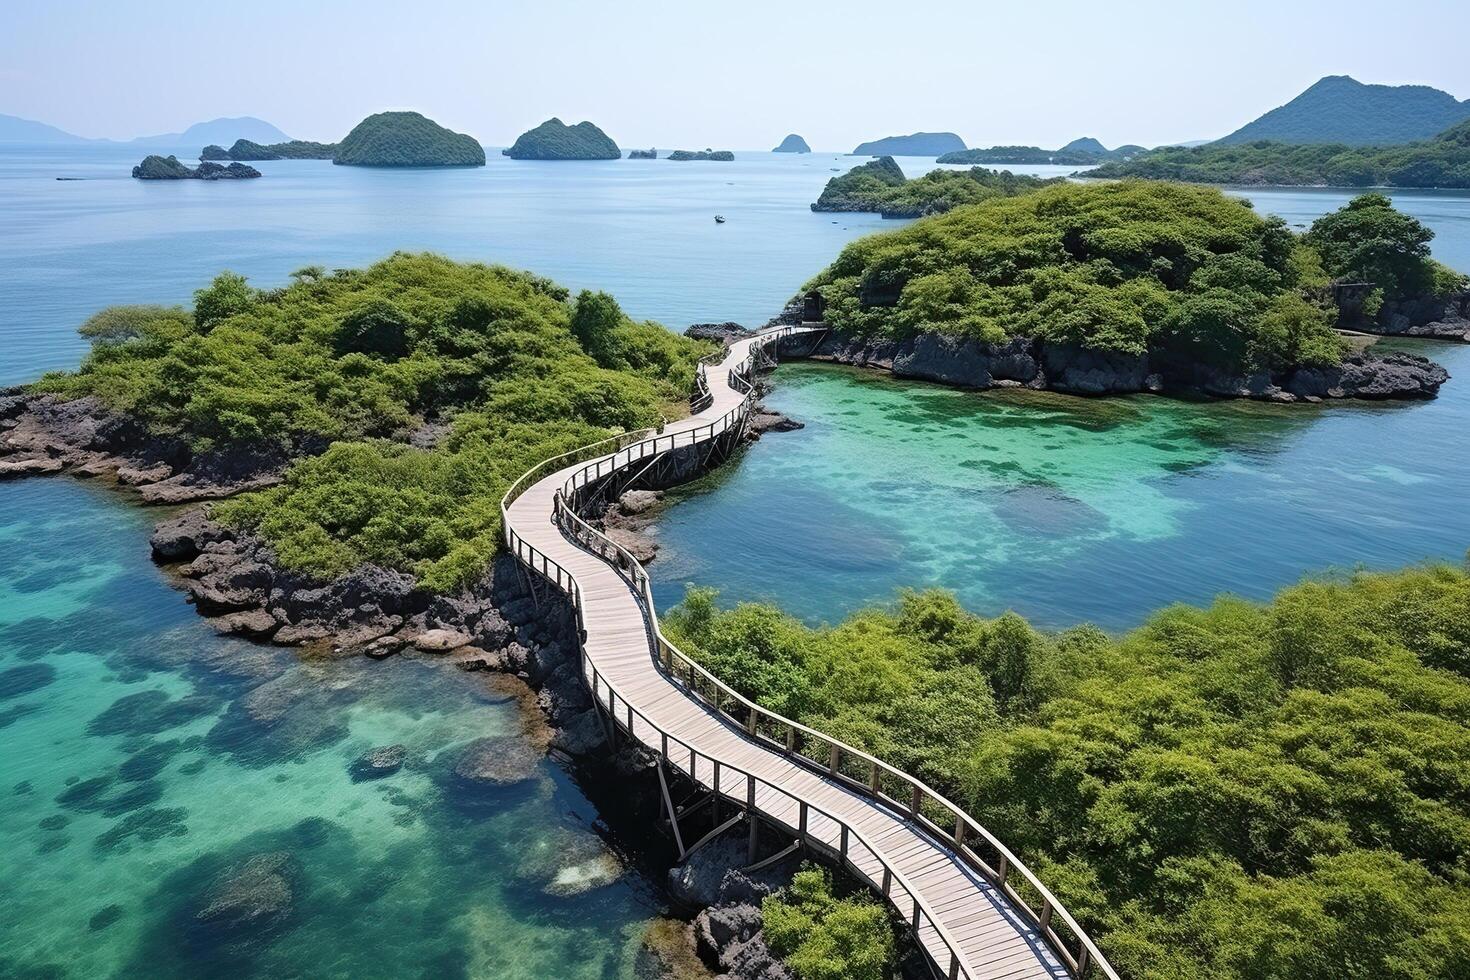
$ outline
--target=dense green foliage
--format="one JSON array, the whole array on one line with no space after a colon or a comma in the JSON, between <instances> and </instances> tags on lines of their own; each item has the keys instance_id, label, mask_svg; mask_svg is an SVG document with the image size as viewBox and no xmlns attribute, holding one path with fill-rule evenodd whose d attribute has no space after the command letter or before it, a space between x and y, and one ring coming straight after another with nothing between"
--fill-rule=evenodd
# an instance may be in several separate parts
<instances>
[{"instance_id":1,"label":"dense green foliage","mask_svg":"<svg viewBox=\"0 0 1470 980\"><path fill-rule=\"evenodd\" d=\"M536 461L619 431L649 426L684 403L703 346L653 324L631 322L607 294L585 292L572 301L564 289L543 278L509 269L401 253L364 270L303 269L281 290L255 291L242 277L225 272L196 294L194 308L122 307L102 311L81 328L94 346L78 373L46 375L36 387L71 397L94 395L160 434L186 438L197 451L224 450L294 455L326 452L294 463L281 487L239 498L219 510L225 518L261 530L287 565L330 576L369 560L414 572L433 588L449 589L475 574L495 551L500 536L499 498L512 480ZM410 448L402 440L427 419L449 422L449 434L432 450Z\"/></svg>"},{"instance_id":2,"label":"dense green foliage","mask_svg":"<svg viewBox=\"0 0 1470 980\"><path fill-rule=\"evenodd\" d=\"M887 218L911 218L946 212L957 206L1031 191L1056 181L975 167L968 171L934 170L910 181L892 157L885 156L855 167L846 173L830 179L811 210L821 212L878 212Z\"/></svg>"},{"instance_id":3,"label":"dense green foliage","mask_svg":"<svg viewBox=\"0 0 1470 980\"><path fill-rule=\"evenodd\" d=\"M767 606L746 605L720 612L708 592L693 591L664 623L683 649L747 695L901 766L961 805L1027 861L1129 977L1319 980L1470 977L1470 575L1465 568L1437 567L1306 581L1263 605L1223 597L1208 608L1172 607L1119 639L1087 626L1045 636L1011 613L991 621L966 614L946 592L905 594L894 609L862 611L838 626L811 629Z\"/></svg>"},{"instance_id":4,"label":"dense green foliage","mask_svg":"<svg viewBox=\"0 0 1470 980\"><path fill-rule=\"evenodd\" d=\"M1257 141L1243 144L1211 144L1192 148L1170 147L1148 152L1126 162L1108 163L1088 173L1090 177L1137 177L1223 184L1430 187L1459 188L1470 187L1470 120L1452 127L1430 140L1395 146L1350 146L1342 143L1293 145L1280 142Z\"/></svg>"},{"instance_id":5,"label":"dense green foliage","mask_svg":"<svg viewBox=\"0 0 1470 980\"><path fill-rule=\"evenodd\" d=\"M539 160L597 160L620 159L622 155L618 145L592 122L584 121L572 126L566 125L554 117L520 135L512 146L501 151L503 155L516 159Z\"/></svg>"},{"instance_id":6,"label":"dense green foliage","mask_svg":"<svg viewBox=\"0 0 1470 980\"><path fill-rule=\"evenodd\" d=\"M1415 218L1394 209L1390 200L1379 193L1361 194L1341 208L1318 219L1302 239L1320 255L1324 270L1337 281L1375 283L1378 302L1445 294L1464 287L1467 278L1430 258L1429 243L1435 234Z\"/></svg>"},{"instance_id":7,"label":"dense green foliage","mask_svg":"<svg viewBox=\"0 0 1470 980\"><path fill-rule=\"evenodd\" d=\"M820 869L804 865L788 887L762 901L764 933L768 946L792 968L799 980L889 980L895 958L895 938L885 910L864 894L839 898L834 892L830 875Z\"/></svg>"},{"instance_id":8,"label":"dense green foliage","mask_svg":"<svg viewBox=\"0 0 1470 980\"><path fill-rule=\"evenodd\" d=\"M774 148L772 152L793 153L807 153L811 152L809 145L800 135L792 133L786 136L778 146Z\"/></svg>"},{"instance_id":9,"label":"dense green foliage","mask_svg":"<svg viewBox=\"0 0 1470 980\"><path fill-rule=\"evenodd\" d=\"M879 156L884 155L937 157L942 154L964 150L965 142L952 132L920 132L904 136L891 136L859 144L851 153L857 156Z\"/></svg>"},{"instance_id":10,"label":"dense green foliage","mask_svg":"<svg viewBox=\"0 0 1470 980\"><path fill-rule=\"evenodd\" d=\"M733 152L728 150L716 151L707 148L701 151L676 150L670 153L666 159L673 161L703 161L732 162L734 158Z\"/></svg>"},{"instance_id":11,"label":"dense green foliage","mask_svg":"<svg viewBox=\"0 0 1470 980\"><path fill-rule=\"evenodd\" d=\"M333 160L335 164L364 166L391 167L481 166L485 163L484 149L473 137L451 131L416 112L380 112L363 119L337 146Z\"/></svg>"},{"instance_id":12,"label":"dense green foliage","mask_svg":"<svg viewBox=\"0 0 1470 980\"><path fill-rule=\"evenodd\" d=\"M657 151L654 147L645 150L637 149L630 150L627 156L628 159L657 159Z\"/></svg>"},{"instance_id":13,"label":"dense green foliage","mask_svg":"<svg viewBox=\"0 0 1470 980\"><path fill-rule=\"evenodd\" d=\"M313 159L330 160L336 155L337 145L310 141L294 140L266 145L240 138L228 149L212 144L201 152L201 160L263 161L285 159Z\"/></svg>"},{"instance_id":14,"label":"dense green foliage","mask_svg":"<svg viewBox=\"0 0 1470 980\"><path fill-rule=\"evenodd\" d=\"M1111 151L1093 137L1075 139L1057 150L1046 150L1032 146L999 146L958 151L944 154L936 161L941 164L1048 164L1082 166L1096 165L1105 161L1127 159L1144 151L1144 147L1128 144Z\"/></svg>"},{"instance_id":15,"label":"dense green foliage","mask_svg":"<svg viewBox=\"0 0 1470 980\"><path fill-rule=\"evenodd\" d=\"M1212 190L1164 183L1123 182L1090 185L1058 184L1019 196L997 198L852 243L806 287L819 290L826 301L826 319L835 329L856 335L902 337L921 331L957 333L993 343L1020 336L1133 355L1156 352L1230 368L1271 369L1301 364L1334 364L1341 352L1327 309L1302 297L1301 287L1326 282L1313 257L1278 218L1261 219L1247 203Z\"/></svg>"},{"instance_id":16,"label":"dense green foliage","mask_svg":"<svg viewBox=\"0 0 1470 980\"><path fill-rule=\"evenodd\" d=\"M1217 142L1225 145L1251 143L1262 140L1298 144L1390 145L1425 139L1457 123L1470 119L1470 101L1460 102L1446 92L1422 85L1391 86L1361 83L1348 76L1325 76L1284 106L1274 109Z\"/></svg>"}]
</instances>

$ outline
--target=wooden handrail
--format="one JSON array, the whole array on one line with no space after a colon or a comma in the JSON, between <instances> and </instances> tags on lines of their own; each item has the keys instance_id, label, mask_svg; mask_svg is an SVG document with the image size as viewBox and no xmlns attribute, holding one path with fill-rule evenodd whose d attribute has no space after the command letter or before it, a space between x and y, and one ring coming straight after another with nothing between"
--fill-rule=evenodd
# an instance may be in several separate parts
<instances>
[{"instance_id":1,"label":"wooden handrail","mask_svg":"<svg viewBox=\"0 0 1470 980\"><path fill-rule=\"evenodd\" d=\"M702 431L712 440L749 414L754 387L747 375L756 361L755 343L746 357L728 371L727 384L744 395L739 404L712 423L648 439L645 429L580 469L572 471L554 495L553 520L571 538L606 560L611 553L618 559L610 564L625 576L639 594L650 624L656 662L677 683L746 729L746 735L906 815L999 889L1031 922L1072 973L1080 978L1094 968L1109 980L1118 980L1117 974L1089 936L1033 872L977 820L928 785L872 755L761 706L738 692L678 649L661 630L653 598L650 576L634 556L581 518L576 502L581 489L644 458L685 445L699 445ZM514 483L501 502L507 541L519 557L517 540L542 560L541 573L561 586L564 577L577 614L580 644L582 621L580 586L569 572L518 537L509 521L508 508L532 474L545 474L550 462L565 467L568 459L625 437L617 436L539 463ZM708 358L729 354L725 350L700 359L694 400L714 401L704 367ZM951 977L955 962L970 970L938 920L926 908L925 913L951 951ZM797 734L826 747L826 759L805 755L796 749ZM807 328L786 327L757 336L760 348ZM1040 898L1038 911L1018 892L1010 878L1017 874ZM842 772L844 758L860 762L869 772L865 783ZM938 826L923 813L926 802L942 809L953 826ZM903 785L907 799L894 797L882 790L885 775ZM982 842L996 853L995 865L986 862L967 840ZM761 722L785 730L784 744L760 733ZM1057 928L1058 919L1072 934L1080 949L1074 954ZM715 690L713 700L700 690L697 677ZM612 684L593 666L593 676L612 692ZM732 704L745 710L744 721L729 710ZM660 734L679 740L644 718ZM897 875L874 850L877 861ZM616 457L626 452L627 459L620 465ZM841 827L846 823L823 813ZM721 766L741 771L722 760ZM915 892L916 907L924 904ZM554 566L555 576L544 570Z\"/></svg>"}]
</instances>

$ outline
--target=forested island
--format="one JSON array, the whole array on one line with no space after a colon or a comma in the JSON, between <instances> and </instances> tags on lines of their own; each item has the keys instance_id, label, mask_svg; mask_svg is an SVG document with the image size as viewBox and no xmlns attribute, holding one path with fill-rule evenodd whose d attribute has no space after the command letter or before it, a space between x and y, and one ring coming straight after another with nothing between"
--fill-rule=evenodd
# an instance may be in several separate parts
<instances>
[{"instance_id":1,"label":"forested island","mask_svg":"<svg viewBox=\"0 0 1470 980\"><path fill-rule=\"evenodd\" d=\"M204 147L199 159L207 161L231 160L248 162L293 159L331 160L336 154L338 144L296 140L266 145L240 138L228 149L214 144Z\"/></svg>"},{"instance_id":2,"label":"forested island","mask_svg":"<svg viewBox=\"0 0 1470 980\"><path fill-rule=\"evenodd\" d=\"M574 298L550 280L500 267L455 263L437 256L399 254L363 270L301 269L284 289L258 291L228 272L196 293L193 309L151 306L115 307L97 314L81 328L94 347L77 372L46 375L30 391L124 419L147 473L144 497L157 500L219 496L270 482L274 489L237 497L219 509L218 517L267 541L284 569L331 578L368 562L411 574L430 589L452 591L481 573L500 545L499 496L510 481L539 459L596 440L614 429L636 429L682 409L698 356L710 348L649 323L634 323L605 294L585 292ZM429 449L415 433L434 432Z\"/></svg>"},{"instance_id":3,"label":"forested island","mask_svg":"<svg viewBox=\"0 0 1470 980\"><path fill-rule=\"evenodd\" d=\"M825 319L834 331L823 355L839 361L884 367L896 373L976 387L1015 384L1086 394L1156 391L1289 401L1342 397L1391 398L1432 397L1448 374L1425 358L1399 353L1349 352L1333 328L1339 314L1329 298L1332 280L1396 275L1395 292L1424 288L1439 294L1462 288L1465 280L1428 257L1428 230L1379 199L1361 199L1298 238L1277 218L1263 219L1246 203L1211 189L1158 182L1127 181L1086 185L1060 184L1012 197L997 197L894 231L857 240L806 287L825 302ZM1338 245L1339 231L1363 217L1396 226L1401 237Z\"/></svg>"},{"instance_id":4,"label":"forested island","mask_svg":"<svg viewBox=\"0 0 1470 980\"><path fill-rule=\"evenodd\" d=\"M886 218L911 218L946 212L957 206L1033 190L1056 181L977 168L965 172L936 170L910 181L890 155L856 166L846 173L830 179L811 209L817 212L877 212Z\"/></svg>"},{"instance_id":5,"label":"forested island","mask_svg":"<svg viewBox=\"0 0 1470 980\"><path fill-rule=\"evenodd\" d=\"M167 180L190 179L213 180L257 178L262 176L259 170L238 162L223 166L218 163L207 161L192 169L174 156L148 155L139 165L132 167L131 174L133 178L145 180Z\"/></svg>"},{"instance_id":6,"label":"forested island","mask_svg":"<svg viewBox=\"0 0 1470 980\"><path fill-rule=\"evenodd\" d=\"M947 132L931 133L920 132L904 136L892 136L861 143L853 150L851 155L891 156L920 156L937 157L943 154L966 149L964 141L954 133Z\"/></svg>"},{"instance_id":7,"label":"forested island","mask_svg":"<svg viewBox=\"0 0 1470 980\"><path fill-rule=\"evenodd\" d=\"M988 620L963 611L948 592L905 593L894 608L867 609L832 627L811 629L771 606L746 604L721 612L709 591L695 589L662 623L682 649L749 698L914 774L968 811L1041 874L1125 977L1209 977L1221 980L1452 977L1464 972L1470 911L1462 870L1470 856L1464 785L1470 762L1470 578L1465 567L1436 565L1399 572L1308 580L1263 605L1225 597L1207 608L1171 607L1120 638L1087 625L1041 634L1015 613ZM832 977L889 975L853 958L893 951L887 923L876 913L863 929L807 926L813 948L826 950ZM784 926L787 909L767 907L766 918Z\"/></svg>"},{"instance_id":8,"label":"forested island","mask_svg":"<svg viewBox=\"0 0 1470 980\"><path fill-rule=\"evenodd\" d=\"M793 133L786 136L778 146L774 148L772 152L783 153L810 153L811 149L805 140L799 135Z\"/></svg>"},{"instance_id":9,"label":"forested island","mask_svg":"<svg viewBox=\"0 0 1470 980\"><path fill-rule=\"evenodd\" d=\"M630 150L627 156L628 159L657 159L657 152L655 148L650 148L646 150L636 149Z\"/></svg>"},{"instance_id":10,"label":"forested island","mask_svg":"<svg viewBox=\"0 0 1470 980\"><path fill-rule=\"evenodd\" d=\"M704 161L731 162L735 159L733 152L728 150L716 151L707 148L701 151L676 150L670 153L666 159L673 161Z\"/></svg>"},{"instance_id":11,"label":"forested island","mask_svg":"<svg viewBox=\"0 0 1470 980\"><path fill-rule=\"evenodd\" d=\"M417 112L394 111L374 114L364 119L337 145L332 160L333 164L375 167L439 167L482 166L486 163L483 147L472 137L446 129Z\"/></svg>"},{"instance_id":12,"label":"forested island","mask_svg":"<svg viewBox=\"0 0 1470 980\"><path fill-rule=\"evenodd\" d=\"M943 154L936 161L941 164L996 164L1031 165L1042 164L1088 166L1111 160L1128 159L1145 151L1145 147L1129 144L1110 150L1094 138L1085 137L1074 140L1057 150L1047 150L1032 146L998 146L956 151Z\"/></svg>"},{"instance_id":13,"label":"forested island","mask_svg":"<svg viewBox=\"0 0 1470 980\"><path fill-rule=\"evenodd\" d=\"M1298 185L1363 187L1470 188L1470 120L1455 125L1430 140L1390 146L1351 146L1341 143L1307 144L1261 141L1246 143L1214 143L1191 148L1163 148L1139 155L1129 161L1108 163L1086 174L1090 177L1138 177L1205 183L1253 185Z\"/></svg>"},{"instance_id":14,"label":"forested island","mask_svg":"<svg viewBox=\"0 0 1470 980\"><path fill-rule=\"evenodd\" d=\"M621 159L622 154L617 144L592 122L584 121L569 127L558 118L553 117L518 137L513 145L502 150L503 155L520 160L600 160Z\"/></svg>"}]
</instances>

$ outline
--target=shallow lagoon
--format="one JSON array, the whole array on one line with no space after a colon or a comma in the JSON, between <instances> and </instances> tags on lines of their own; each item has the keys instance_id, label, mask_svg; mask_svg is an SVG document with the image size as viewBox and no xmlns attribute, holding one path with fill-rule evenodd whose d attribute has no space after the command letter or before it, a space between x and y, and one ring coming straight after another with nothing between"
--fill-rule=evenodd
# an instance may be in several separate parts
<instances>
[{"instance_id":1,"label":"shallow lagoon","mask_svg":"<svg viewBox=\"0 0 1470 980\"><path fill-rule=\"evenodd\" d=\"M0 879L0 976L635 977L642 925L658 908L649 885L637 870L579 894L561 895L551 881L604 867L606 856L595 808L566 772L546 761L528 784L486 794L467 791L448 776L457 749L475 737L520 731L522 709L481 675L402 658L299 664L294 653L218 638L147 560L148 517L99 488L61 479L0 485L0 674L0 719L5 745L0 771L0 836L6 872ZM202 928L195 918L205 889L222 868L250 854L283 851L300 866L290 913L268 942L248 943ZM396 743L407 747L405 768L386 778L354 783L348 767L367 748Z\"/></svg>"}]
</instances>

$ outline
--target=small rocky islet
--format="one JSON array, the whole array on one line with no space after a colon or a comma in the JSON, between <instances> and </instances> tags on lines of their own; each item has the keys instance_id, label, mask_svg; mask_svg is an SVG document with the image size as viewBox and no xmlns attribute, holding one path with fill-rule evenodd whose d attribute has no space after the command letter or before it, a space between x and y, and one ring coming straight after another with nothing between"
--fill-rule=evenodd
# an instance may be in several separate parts
<instances>
[{"instance_id":1,"label":"small rocky islet","mask_svg":"<svg viewBox=\"0 0 1470 980\"><path fill-rule=\"evenodd\" d=\"M192 168L178 160L176 156L149 155L138 165L133 168L131 174L133 178L145 180L177 180L182 179L217 180L258 178L262 176L260 171L243 163L235 162L225 165L210 161L204 161L197 167Z\"/></svg>"}]
</instances>

